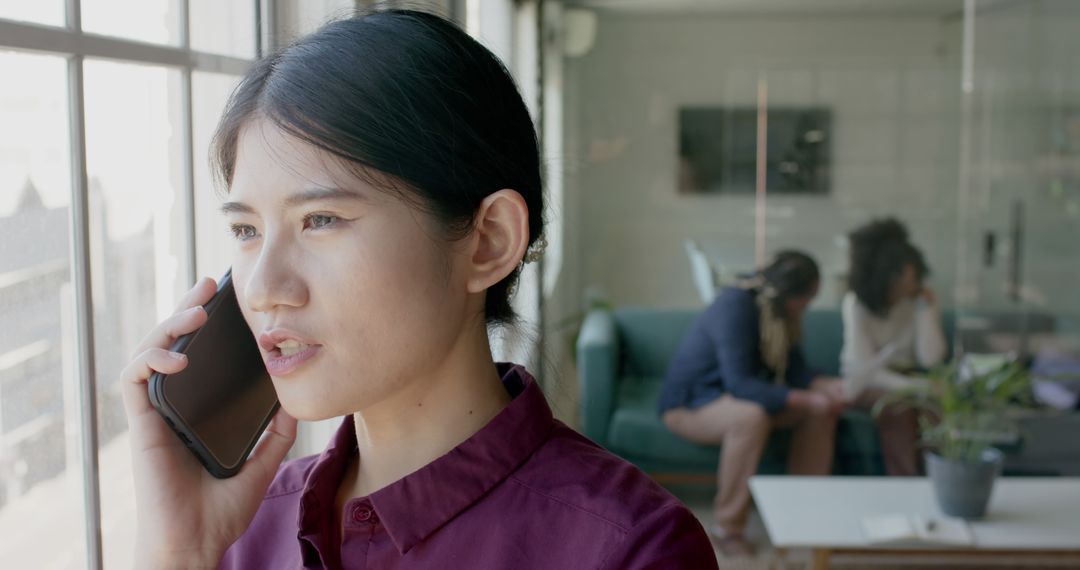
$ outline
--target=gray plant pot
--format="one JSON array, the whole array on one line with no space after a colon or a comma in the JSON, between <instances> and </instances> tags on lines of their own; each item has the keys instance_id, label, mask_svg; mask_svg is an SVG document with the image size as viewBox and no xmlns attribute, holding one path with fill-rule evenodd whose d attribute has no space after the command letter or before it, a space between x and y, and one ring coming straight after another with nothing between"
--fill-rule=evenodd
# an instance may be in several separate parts
<instances>
[{"instance_id":1,"label":"gray plant pot","mask_svg":"<svg viewBox=\"0 0 1080 570\"><path fill-rule=\"evenodd\" d=\"M934 487L939 506L946 515L970 519L981 518L985 515L995 481L1002 469L1003 455L999 450L991 448L984 451L979 462L967 463L944 458L933 452L925 452L925 458L927 471Z\"/></svg>"}]
</instances>

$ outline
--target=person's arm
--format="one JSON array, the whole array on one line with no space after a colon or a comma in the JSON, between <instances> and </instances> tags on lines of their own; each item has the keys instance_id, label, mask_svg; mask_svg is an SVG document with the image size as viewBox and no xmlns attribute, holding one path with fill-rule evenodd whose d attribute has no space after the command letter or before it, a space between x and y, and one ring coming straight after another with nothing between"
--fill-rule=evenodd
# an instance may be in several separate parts
<instances>
[{"instance_id":1,"label":"person's arm","mask_svg":"<svg viewBox=\"0 0 1080 570\"><path fill-rule=\"evenodd\" d=\"M872 317L867 310L860 305L854 294L849 294L843 299L842 308L844 343L842 354L842 373L845 383L845 392L848 397L856 397L866 389L877 388L892 391L909 385L909 380L904 376L896 373L885 367L884 356L871 342L868 327L869 321Z\"/></svg>"},{"instance_id":2,"label":"person's arm","mask_svg":"<svg viewBox=\"0 0 1080 570\"><path fill-rule=\"evenodd\" d=\"M759 403L771 415L783 410L787 402L789 388L763 377L764 368L761 363L759 337L758 311L752 297L748 295L726 295L714 318L709 320L710 335L714 342L725 390L734 397Z\"/></svg>"},{"instance_id":3,"label":"person's arm","mask_svg":"<svg viewBox=\"0 0 1080 570\"><path fill-rule=\"evenodd\" d=\"M605 559L601 568L615 570L652 570L689 568L707 570L718 568L716 554L708 537L696 517L682 504L673 504L648 515L629 530L622 540Z\"/></svg>"},{"instance_id":4,"label":"person's arm","mask_svg":"<svg viewBox=\"0 0 1080 570\"><path fill-rule=\"evenodd\" d=\"M931 293L917 300L915 315L915 348L916 358L920 367L929 369L939 365L944 361L947 350L947 346L941 322L940 312L932 294Z\"/></svg>"},{"instance_id":5,"label":"person's arm","mask_svg":"<svg viewBox=\"0 0 1080 570\"><path fill-rule=\"evenodd\" d=\"M174 314L160 323L143 340L134 357L121 372L119 382L129 430L137 536L132 544L136 568L217 568L227 548L244 534L262 503L265 494L286 454L295 442L297 421L280 408L239 473L229 479L218 479L208 476L203 467L174 433L150 402L147 387L148 380L153 373L175 374L188 367L187 357L170 353L170 348L181 335L193 332L206 324L207 314L203 307L216 292L215 280L203 278L187 293Z\"/></svg>"}]
</instances>

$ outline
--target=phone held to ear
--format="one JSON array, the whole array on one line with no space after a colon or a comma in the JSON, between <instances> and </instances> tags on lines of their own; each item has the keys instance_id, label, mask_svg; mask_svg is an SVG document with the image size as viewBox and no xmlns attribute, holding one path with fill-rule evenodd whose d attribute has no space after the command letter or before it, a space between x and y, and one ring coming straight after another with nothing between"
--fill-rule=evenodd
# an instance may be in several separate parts
<instances>
[{"instance_id":1,"label":"phone held to ear","mask_svg":"<svg viewBox=\"0 0 1080 570\"><path fill-rule=\"evenodd\" d=\"M230 268L219 282L217 293L204 307L208 315L206 325L176 340L170 350L188 355L188 367L174 374L153 373L148 384L150 401L171 428L209 472L216 478L229 478L238 472L277 410L279 403L256 340L244 319L235 295Z\"/></svg>"}]
</instances>

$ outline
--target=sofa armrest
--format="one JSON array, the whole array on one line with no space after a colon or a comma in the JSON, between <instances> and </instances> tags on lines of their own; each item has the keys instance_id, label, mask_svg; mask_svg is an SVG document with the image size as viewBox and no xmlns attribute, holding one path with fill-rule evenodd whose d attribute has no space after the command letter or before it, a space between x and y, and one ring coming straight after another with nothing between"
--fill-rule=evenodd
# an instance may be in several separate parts
<instances>
[{"instance_id":1,"label":"sofa armrest","mask_svg":"<svg viewBox=\"0 0 1080 570\"><path fill-rule=\"evenodd\" d=\"M601 445L606 446L607 431L613 412L617 370L618 339L614 318L608 310L596 309L588 313L583 323L577 342L577 364L581 394L580 403L583 432L588 437Z\"/></svg>"}]
</instances>

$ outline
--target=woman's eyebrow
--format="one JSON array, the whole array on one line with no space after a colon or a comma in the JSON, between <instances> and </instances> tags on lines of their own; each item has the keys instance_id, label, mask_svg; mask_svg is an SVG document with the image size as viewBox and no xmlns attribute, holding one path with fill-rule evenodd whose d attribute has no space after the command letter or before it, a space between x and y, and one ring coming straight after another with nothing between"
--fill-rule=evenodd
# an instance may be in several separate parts
<instances>
[{"instance_id":1,"label":"woman's eyebrow","mask_svg":"<svg viewBox=\"0 0 1080 570\"><path fill-rule=\"evenodd\" d=\"M286 208L291 208L312 201L338 199L358 200L362 201L367 199L365 195L357 191L343 188L331 187L317 187L304 190L294 194L285 199L283 203ZM223 214L235 213L242 213L255 214L254 208L242 202L225 202L220 209Z\"/></svg>"},{"instance_id":2,"label":"woman's eyebrow","mask_svg":"<svg viewBox=\"0 0 1080 570\"><path fill-rule=\"evenodd\" d=\"M293 207L311 201L337 199L358 200L363 201L367 197L358 191L337 187L317 187L310 188L294 194L284 200L285 207Z\"/></svg>"}]
</instances>

